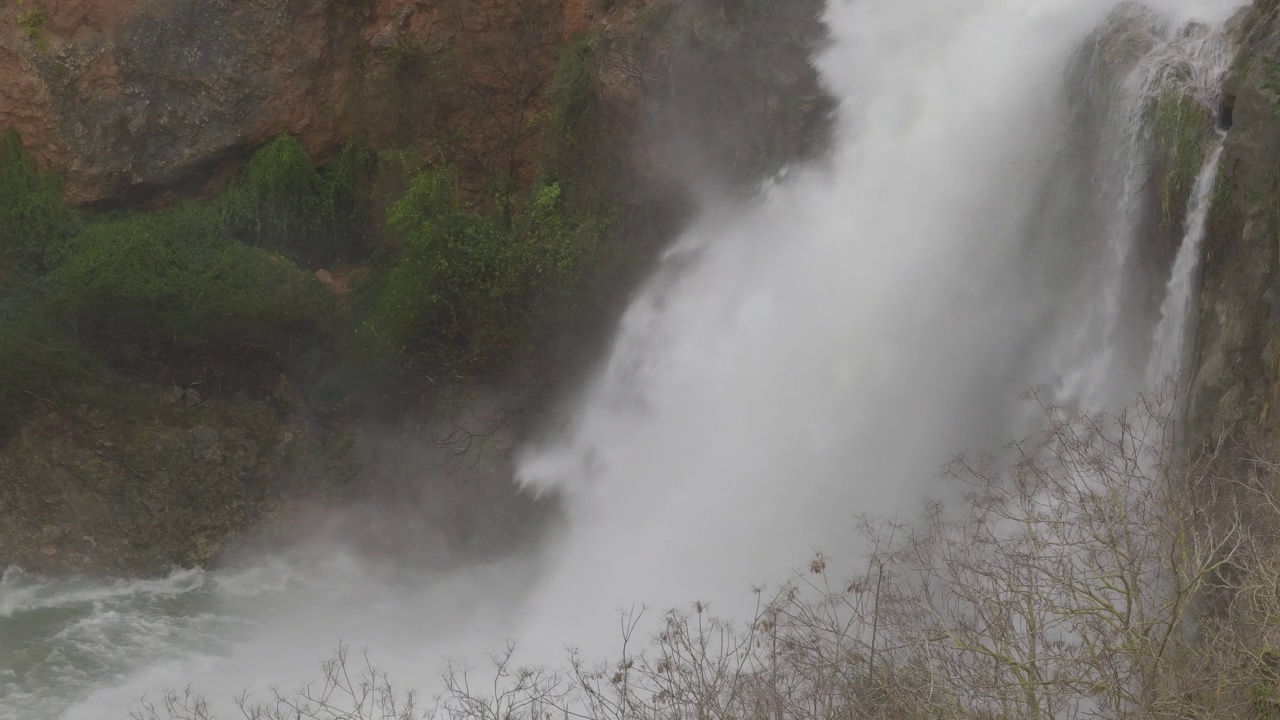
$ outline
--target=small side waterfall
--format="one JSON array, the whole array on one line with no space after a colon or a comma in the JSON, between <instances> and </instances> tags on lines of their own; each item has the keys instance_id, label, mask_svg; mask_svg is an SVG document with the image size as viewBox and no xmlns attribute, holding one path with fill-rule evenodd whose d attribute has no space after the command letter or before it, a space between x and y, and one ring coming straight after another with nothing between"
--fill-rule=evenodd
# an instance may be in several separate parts
<instances>
[{"instance_id":1,"label":"small side waterfall","mask_svg":"<svg viewBox=\"0 0 1280 720\"><path fill-rule=\"evenodd\" d=\"M1165 330L1154 331L1169 310L1167 296L1186 261L1174 257L1184 238L1205 220L1197 200L1202 190L1199 182L1221 141L1212 133L1213 113L1231 53L1224 34L1200 22L1180 25L1145 7L1126 4L1117 9L1078 54L1069 71L1071 152L1055 160L1054 177L1044 186L1047 199L1030 232L1062 246L1047 252L1043 276L1077 317L1059 341L1042 345L1043 362L1057 377L1034 379L1048 384L1054 401L1077 409L1102 410L1154 386L1152 373L1177 373L1166 359L1170 341L1182 345ZM1093 260L1070 259L1071 247L1093 247ZM1082 267L1073 282L1060 278L1064 267Z\"/></svg>"},{"instance_id":2,"label":"small side waterfall","mask_svg":"<svg viewBox=\"0 0 1280 720\"><path fill-rule=\"evenodd\" d=\"M1190 314L1196 289L1196 279L1202 256L1201 247L1205 234L1223 150L1220 142L1212 148L1196 181L1184 225L1185 235L1178 251L1161 310L1161 318L1154 334L1152 350L1147 371L1148 382L1153 387L1171 378L1176 378L1183 370L1183 363L1186 356Z\"/></svg>"}]
</instances>

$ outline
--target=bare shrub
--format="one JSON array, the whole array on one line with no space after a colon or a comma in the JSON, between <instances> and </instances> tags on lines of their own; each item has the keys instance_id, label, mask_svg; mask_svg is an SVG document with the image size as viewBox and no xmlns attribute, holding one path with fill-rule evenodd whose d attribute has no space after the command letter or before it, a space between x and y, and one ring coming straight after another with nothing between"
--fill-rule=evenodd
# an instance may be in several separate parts
<instances>
[{"instance_id":1,"label":"bare shrub","mask_svg":"<svg viewBox=\"0 0 1280 720\"><path fill-rule=\"evenodd\" d=\"M428 718L479 720L682 720L923 718L965 720L1089 718L1280 718L1280 592L1280 502L1273 448L1228 428L1193 453L1176 453L1168 403L1145 399L1122 413L1072 417L1042 403L1045 423L1035 439L990 456L956 459L945 472L965 489L965 503L932 503L913 524L862 517L867 564L863 573L845 581L832 577L823 556L773 593L760 592L756 615L747 623L717 619L703 603L666 613L648 643L636 648L642 609L623 615L621 656L614 662L595 665L571 650L565 669L516 669L513 645L493 657L479 684L475 667L449 666L443 676L443 691L431 707L418 711L411 696L397 700L385 676L362 659L360 680L349 680L345 647L326 665L324 686L288 697L276 692L268 705L239 704L247 719ZM208 718L203 700L190 693L172 694L140 720Z\"/></svg>"}]
</instances>

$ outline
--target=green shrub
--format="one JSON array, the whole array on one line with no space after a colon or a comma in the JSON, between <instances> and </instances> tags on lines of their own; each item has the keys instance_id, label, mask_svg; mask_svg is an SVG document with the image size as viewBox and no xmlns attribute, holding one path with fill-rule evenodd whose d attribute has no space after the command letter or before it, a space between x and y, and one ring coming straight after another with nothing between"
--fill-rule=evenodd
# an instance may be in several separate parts
<instances>
[{"instance_id":1,"label":"green shrub","mask_svg":"<svg viewBox=\"0 0 1280 720\"><path fill-rule=\"evenodd\" d=\"M307 267L320 267L341 259L351 259L366 250L370 224L367 195L376 165L376 155L362 145L353 143L344 148L323 171L317 171L296 139L283 133L254 154L240 176L220 201L227 228L234 237L248 244L287 254Z\"/></svg>"},{"instance_id":2,"label":"green shrub","mask_svg":"<svg viewBox=\"0 0 1280 720\"><path fill-rule=\"evenodd\" d=\"M325 225L321 245L329 247L334 259L351 260L367 255L373 248L374 224L371 199L378 166L378 155L358 138L349 142L320 170L321 188L321 210Z\"/></svg>"},{"instance_id":3,"label":"green shrub","mask_svg":"<svg viewBox=\"0 0 1280 720\"><path fill-rule=\"evenodd\" d=\"M300 144L290 136L282 134L254 154L246 167L222 199L227 228L236 237L250 244L276 251L309 256L313 253L312 245L321 228L322 185L320 178Z\"/></svg>"},{"instance_id":4,"label":"green shrub","mask_svg":"<svg viewBox=\"0 0 1280 720\"><path fill-rule=\"evenodd\" d=\"M442 351L478 361L506 361L522 355L539 341L546 323L561 321L581 303L584 271L598 247L603 227L593 219L572 217L564 210L558 185L547 185L519 204L509 217L496 213L485 215L465 208L458 199L455 174L448 171L426 171L414 177L406 194L390 210L389 225L403 239L403 247L360 331L391 351L429 352Z\"/></svg>"},{"instance_id":5,"label":"green shrub","mask_svg":"<svg viewBox=\"0 0 1280 720\"><path fill-rule=\"evenodd\" d=\"M214 210L191 203L185 203L157 213L131 215L91 225L77 241L70 258L50 278L53 313L74 328L79 337L132 342L178 350L233 350L244 344L277 352L292 332L323 327L332 312L333 299L314 277L286 259L260 248L252 248L227 237Z\"/></svg>"},{"instance_id":6,"label":"green shrub","mask_svg":"<svg viewBox=\"0 0 1280 720\"><path fill-rule=\"evenodd\" d=\"M57 176L36 171L13 132L0 140L0 425L22 415L33 400L93 386L110 375L105 360L127 358L132 366L140 351L161 372L217 357L225 374L233 366L247 371L329 355L350 340L350 317L317 279L282 253L312 264L366 254L373 234L371 194L378 157L366 147L352 142L317 172L295 140L282 135L255 155L227 194L209 207L189 201L159 212L105 215L83 222L62 200Z\"/></svg>"},{"instance_id":7,"label":"green shrub","mask_svg":"<svg viewBox=\"0 0 1280 720\"><path fill-rule=\"evenodd\" d=\"M55 263L67 240L75 230L75 216L62 199L60 180L56 174L38 172L27 156L17 132L9 131L0 137L0 261L20 272L35 273L43 271Z\"/></svg>"},{"instance_id":8,"label":"green shrub","mask_svg":"<svg viewBox=\"0 0 1280 720\"><path fill-rule=\"evenodd\" d=\"M580 126L584 118L596 103L599 80L597 57L598 40L594 34L587 33L577 37L560 48L558 62L549 87L549 96L555 111L556 128L565 136L571 136Z\"/></svg>"}]
</instances>

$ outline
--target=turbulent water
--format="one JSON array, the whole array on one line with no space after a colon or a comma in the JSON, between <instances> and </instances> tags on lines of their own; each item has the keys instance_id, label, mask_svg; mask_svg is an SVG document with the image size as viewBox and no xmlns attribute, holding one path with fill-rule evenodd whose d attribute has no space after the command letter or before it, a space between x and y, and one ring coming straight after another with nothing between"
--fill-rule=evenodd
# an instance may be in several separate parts
<instances>
[{"instance_id":1,"label":"turbulent water","mask_svg":"<svg viewBox=\"0 0 1280 720\"><path fill-rule=\"evenodd\" d=\"M752 604L751 585L783 578L819 547L845 563L857 563L854 513L912 512L924 494L948 492L931 478L953 452L1000 443L1027 427L1019 390L1042 383L1057 401L1091 409L1120 401L1179 368L1207 207L1220 151L1212 146L1194 190L1181 247L1157 272L1140 262L1150 229L1152 100L1170 87L1194 94L1211 108L1228 52L1212 29L1242 3L1238 0L1165 0L1144 9L1107 0L833 0L825 16L833 38L818 62L829 90L842 102L831 156L776 180L751 206L713 209L678 242L624 317L598 374L572 403L568 421L522 451L519 482L564 496L568 520L540 563L512 562L428 577L325 546L217 572L181 571L164 580L108 584L39 578L11 569L0 581L0 718L122 718L141 695L191 684L223 703L244 686L302 682L340 640L362 645L404 683L428 682L445 655L474 655L518 637L533 660L555 660L564 642L606 654L617 640L617 611L636 603L665 606L703 599L732 615Z\"/></svg>"}]
</instances>

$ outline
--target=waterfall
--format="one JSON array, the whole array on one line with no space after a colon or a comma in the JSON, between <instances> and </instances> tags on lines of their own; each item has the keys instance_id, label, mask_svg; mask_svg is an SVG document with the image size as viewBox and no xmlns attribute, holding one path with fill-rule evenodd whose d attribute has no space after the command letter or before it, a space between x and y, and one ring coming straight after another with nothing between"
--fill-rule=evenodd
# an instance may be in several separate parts
<instances>
[{"instance_id":1,"label":"waterfall","mask_svg":"<svg viewBox=\"0 0 1280 720\"><path fill-rule=\"evenodd\" d=\"M445 577L372 572L342 549L302 570L288 562L202 576L182 609L149 601L144 589L127 609L79 599L39 615L0 599L56 650L60 630L106 610L152 640L146 652L123 658L117 644L66 672L51 649L21 707L0 716L97 718L131 706L142 693L193 683L221 702L246 686L299 683L340 639L364 648L396 678L428 683L445 655L474 656L515 637L533 662L559 662L565 642L596 656L616 650L618 610L640 604L663 607L701 600L730 617L751 611L753 585L780 580L822 547L839 567L859 562L855 514L914 513L924 496L955 493L936 479L939 466L960 450L995 447L1028 428L1019 393L1031 385L1049 385L1058 401L1088 407L1128 401L1154 374L1176 369L1219 150L1212 151L1197 182L1185 232L1158 317L1135 301L1145 281L1133 264L1149 227L1150 104L1174 76L1193 93L1213 91L1221 73L1212 32L1242 0L1162 0L1144 8L1109 0L831 0L825 16L832 38L818 60L828 90L841 101L833 150L823 162L790 170L750 202L710 212L675 242L625 314L599 370L566 407L565 420L519 454L519 482L563 499L567 519L539 565L473 568ZM220 628L208 643L183 638L187 626ZM95 666L93 682L78 667Z\"/></svg>"},{"instance_id":2,"label":"waterfall","mask_svg":"<svg viewBox=\"0 0 1280 720\"><path fill-rule=\"evenodd\" d=\"M1153 107L1165 93L1182 93L1211 108L1226 62L1225 41L1208 27L1153 9L1107 3L834 3L829 13L836 46L821 63L833 92L843 99L840 145L827 166L794 174L743 215L699 225L672 250L672 268L660 273L624 316L613 350L559 435L523 455L522 481L566 495L571 524L529 613L529 625L550 637L589 619L599 626L630 601L665 606L699 598L731 614L749 611L747 587L781 577L817 547L852 566L858 555L854 515L910 513L923 496L954 492L932 480L954 452L996 446L1028 429L1018 393L1032 385L1048 385L1057 403L1094 410L1128 402L1146 386L1148 364L1175 371L1162 357L1181 343L1194 258L1211 178L1196 185L1185 251L1173 271L1160 327L1133 299L1144 285L1134 261L1151 232Z\"/></svg>"}]
</instances>

